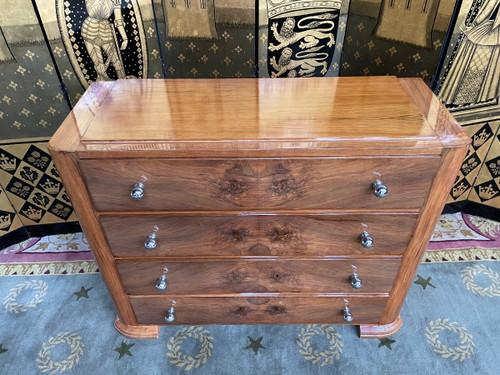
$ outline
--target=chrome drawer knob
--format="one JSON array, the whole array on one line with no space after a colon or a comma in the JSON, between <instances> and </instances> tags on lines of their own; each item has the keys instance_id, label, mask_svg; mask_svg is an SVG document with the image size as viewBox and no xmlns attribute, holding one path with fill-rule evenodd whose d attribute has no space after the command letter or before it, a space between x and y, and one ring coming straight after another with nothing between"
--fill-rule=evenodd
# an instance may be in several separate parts
<instances>
[{"instance_id":1,"label":"chrome drawer knob","mask_svg":"<svg viewBox=\"0 0 500 375\"><path fill-rule=\"evenodd\" d=\"M168 323L173 323L175 321L174 308L175 307L171 307L167 312L167 316L165 317L165 321Z\"/></svg>"},{"instance_id":2,"label":"chrome drawer knob","mask_svg":"<svg viewBox=\"0 0 500 375\"><path fill-rule=\"evenodd\" d=\"M357 273L355 273L350 276L351 286L356 289L360 289L362 286L362 282Z\"/></svg>"},{"instance_id":3,"label":"chrome drawer knob","mask_svg":"<svg viewBox=\"0 0 500 375\"><path fill-rule=\"evenodd\" d=\"M353 317L352 313L351 313L349 308L347 306L343 309L342 314L343 312L343 320L348 323L352 322L354 318Z\"/></svg>"},{"instance_id":4,"label":"chrome drawer knob","mask_svg":"<svg viewBox=\"0 0 500 375\"><path fill-rule=\"evenodd\" d=\"M140 182L135 184L134 185L130 194L132 199L137 200L139 200L143 198L144 194L144 184Z\"/></svg>"},{"instance_id":5,"label":"chrome drawer knob","mask_svg":"<svg viewBox=\"0 0 500 375\"><path fill-rule=\"evenodd\" d=\"M156 285L156 289L159 291L163 291L165 290L167 286L167 282L166 275L164 274L160 276Z\"/></svg>"},{"instance_id":6,"label":"chrome drawer knob","mask_svg":"<svg viewBox=\"0 0 500 375\"><path fill-rule=\"evenodd\" d=\"M148 235L147 239L145 240L144 247L149 250L151 250L155 249L157 245L157 241L156 239L157 237L155 233L151 233L153 234Z\"/></svg>"},{"instance_id":7,"label":"chrome drawer knob","mask_svg":"<svg viewBox=\"0 0 500 375\"><path fill-rule=\"evenodd\" d=\"M381 198L386 197L388 193L388 188L379 180L375 180L372 185L373 190L376 197Z\"/></svg>"},{"instance_id":8,"label":"chrome drawer knob","mask_svg":"<svg viewBox=\"0 0 500 375\"><path fill-rule=\"evenodd\" d=\"M368 232L364 231L361 235L360 237L361 243L364 248L369 248L373 247L374 243L373 239L369 234Z\"/></svg>"}]
</instances>

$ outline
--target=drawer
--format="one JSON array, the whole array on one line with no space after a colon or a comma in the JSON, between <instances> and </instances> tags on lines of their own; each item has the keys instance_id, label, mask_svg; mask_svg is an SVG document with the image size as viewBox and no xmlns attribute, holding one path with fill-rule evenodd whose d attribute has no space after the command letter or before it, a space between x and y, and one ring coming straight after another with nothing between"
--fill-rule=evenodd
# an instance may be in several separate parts
<instances>
[{"instance_id":1,"label":"drawer","mask_svg":"<svg viewBox=\"0 0 500 375\"><path fill-rule=\"evenodd\" d=\"M333 294L362 293L390 293L400 262L399 258L388 259L350 259L344 260L314 259L234 260L215 260L211 259L170 261L163 259L117 260L116 265L127 294L135 295L146 294L220 294L243 293L326 293ZM350 277L353 273L353 266L357 267L357 273L362 282L362 287L358 289L353 288ZM166 288L162 291L157 290L156 285L165 267L169 270L166 274Z\"/></svg>"},{"instance_id":2,"label":"drawer","mask_svg":"<svg viewBox=\"0 0 500 375\"><path fill-rule=\"evenodd\" d=\"M131 296L130 300L139 324L166 324L165 318L174 301L174 324L188 324L192 325L205 324L345 324L342 311L345 306L344 298L326 297L268 297L264 296L254 297L181 297L173 299L165 296L137 297ZM372 297L350 297L347 302L354 320L349 324L378 324L388 298Z\"/></svg>"},{"instance_id":3,"label":"drawer","mask_svg":"<svg viewBox=\"0 0 500 375\"><path fill-rule=\"evenodd\" d=\"M108 159L104 160L86 159L80 161L80 166L97 211L217 210L319 209L323 210L340 209L418 209L424 201L440 161L440 157L395 157L390 158L340 159L276 159L212 160L205 159L193 160L153 159ZM383 198L376 198L371 185L377 177L388 187L388 195ZM132 199L130 195L133 184L144 179L144 196L139 200Z\"/></svg>"},{"instance_id":4,"label":"drawer","mask_svg":"<svg viewBox=\"0 0 500 375\"><path fill-rule=\"evenodd\" d=\"M339 255L348 256L371 255L401 255L409 242L417 218L416 214L397 215L383 214L345 215L325 214L296 216L292 215L209 215L201 216L179 215L102 215L101 219L111 250L115 256L157 256L180 257L207 256L316 256ZM145 248L145 239L154 232L156 237L156 247L150 251ZM361 235L365 230L373 240L373 247L367 248L362 246Z\"/></svg>"}]
</instances>

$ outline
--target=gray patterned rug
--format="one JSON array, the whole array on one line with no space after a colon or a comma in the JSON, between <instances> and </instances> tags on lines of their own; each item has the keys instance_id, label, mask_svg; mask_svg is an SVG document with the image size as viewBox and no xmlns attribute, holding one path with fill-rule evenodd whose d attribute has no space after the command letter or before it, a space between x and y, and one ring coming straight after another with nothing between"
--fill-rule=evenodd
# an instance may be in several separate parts
<instances>
[{"instance_id":1,"label":"gray patterned rug","mask_svg":"<svg viewBox=\"0 0 500 375\"><path fill-rule=\"evenodd\" d=\"M500 262L483 261L421 264L402 311L403 327L389 339L359 339L354 326L173 326L163 327L159 340L133 340L122 337L113 328L115 312L99 274L11 276L0 276L0 374L196 374L371 374L499 374L500 322Z\"/></svg>"}]
</instances>

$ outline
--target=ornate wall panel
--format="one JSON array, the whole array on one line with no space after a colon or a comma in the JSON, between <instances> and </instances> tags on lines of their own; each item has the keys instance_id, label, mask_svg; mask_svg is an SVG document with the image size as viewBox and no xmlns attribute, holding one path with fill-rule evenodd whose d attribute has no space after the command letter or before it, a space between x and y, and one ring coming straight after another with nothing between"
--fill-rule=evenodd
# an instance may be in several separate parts
<instances>
[{"instance_id":1,"label":"ornate wall panel","mask_svg":"<svg viewBox=\"0 0 500 375\"><path fill-rule=\"evenodd\" d=\"M11 204L3 188L0 185L0 242L2 242L2 237L3 237L23 227L23 224ZM0 245L0 250L2 247Z\"/></svg>"},{"instance_id":2,"label":"ornate wall panel","mask_svg":"<svg viewBox=\"0 0 500 375\"><path fill-rule=\"evenodd\" d=\"M471 137L472 141L469 150L460 170L457 180L451 192L447 203L455 203L461 201L468 200L474 184L483 163L491 151L490 148L494 140L500 126L500 121L481 121L468 124L464 123L462 125L467 134Z\"/></svg>"},{"instance_id":3,"label":"ornate wall panel","mask_svg":"<svg viewBox=\"0 0 500 375\"><path fill-rule=\"evenodd\" d=\"M259 11L259 77L305 77L338 76L340 60L344 43L344 38L347 22L347 14L349 7L349 0L312 1L302 0L261 0Z\"/></svg>"},{"instance_id":4,"label":"ornate wall panel","mask_svg":"<svg viewBox=\"0 0 500 375\"><path fill-rule=\"evenodd\" d=\"M463 0L453 29L450 35L450 42L445 54L436 89L437 94L466 130L471 129L469 133L472 137L473 143L467 159L452 193L457 194L465 190L458 200L465 200L500 209L500 177L497 163L500 158L500 149L498 135L500 112L500 2L496 0ZM474 168L469 175L463 176L463 171Z\"/></svg>"},{"instance_id":5,"label":"ornate wall panel","mask_svg":"<svg viewBox=\"0 0 500 375\"><path fill-rule=\"evenodd\" d=\"M378 75L419 76L429 83L435 71L446 34L453 12L455 0L351 0L349 15L340 74L349 76L360 75Z\"/></svg>"},{"instance_id":6,"label":"ornate wall panel","mask_svg":"<svg viewBox=\"0 0 500 375\"><path fill-rule=\"evenodd\" d=\"M172 78L228 78L255 77L256 46L255 27L255 0L154 0L162 53L165 64L165 76Z\"/></svg>"},{"instance_id":7,"label":"ornate wall panel","mask_svg":"<svg viewBox=\"0 0 500 375\"><path fill-rule=\"evenodd\" d=\"M479 203L491 207L500 208L500 135L497 129L497 132L493 138L492 144L479 173L473 188L469 196L470 201Z\"/></svg>"},{"instance_id":8,"label":"ornate wall panel","mask_svg":"<svg viewBox=\"0 0 500 375\"><path fill-rule=\"evenodd\" d=\"M39 137L52 135L65 117L69 112L69 108L60 89L58 79L47 47L44 41L42 31L37 21L34 9L29 0L23 0L12 2L5 0L0 0L0 65L0 139L13 139Z\"/></svg>"},{"instance_id":9,"label":"ornate wall panel","mask_svg":"<svg viewBox=\"0 0 500 375\"><path fill-rule=\"evenodd\" d=\"M36 0L36 4L49 39L50 46L72 103L76 102L91 82L99 80L112 80L120 78L159 78L163 76L152 3L147 0Z\"/></svg>"},{"instance_id":10,"label":"ornate wall panel","mask_svg":"<svg viewBox=\"0 0 500 375\"><path fill-rule=\"evenodd\" d=\"M442 69L439 78L438 95L460 121L469 121L475 119L491 119L500 116L500 2L496 0L463 0L456 23L451 36L449 47L446 52Z\"/></svg>"},{"instance_id":11,"label":"ornate wall panel","mask_svg":"<svg viewBox=\"0 0 500 375\"><path fill-rule=\"evenodd\" d=\"M47 139L36 142L0 144L0 183L24 226L73 222L77 220L69 199L62 184L48 152L46 146Z\"/></svg>"}]
</instances>

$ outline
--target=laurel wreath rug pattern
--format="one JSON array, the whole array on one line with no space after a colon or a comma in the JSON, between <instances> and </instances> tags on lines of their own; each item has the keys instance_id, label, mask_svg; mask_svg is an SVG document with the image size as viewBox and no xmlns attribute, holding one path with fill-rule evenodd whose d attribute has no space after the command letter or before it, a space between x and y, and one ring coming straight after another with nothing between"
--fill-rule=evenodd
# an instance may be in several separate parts
<instances>
[{"instance_id":1,"label":"laurel wreath rug pattern","mask_svg":"<svg viewBox=\"0 0 500 375\"><path fill-rule=\"evenodd\" d=\"M64 332L66 333L60 333L55 337L50 337L47 343L42 343L42 347L38 355L37 362L41 364L38 367L41 372L47 372L51 375L64 372L64 371L72 369L76 362L78 364L80 358L83 354L83 349L84 345L80 336L76 333ZM68 357L61 361L53 361L50 356L52 349L61 344L66 344L70 347L71 351Z\"/></svg>"},{"instance_id":2,"label":"laurel wreath rug pattern","mask_svg":"<svg viewBox=\"0 0 500 375\"><path fill-rule=\"evenodd\" d=\"M167 348L168 349L167 356L171 359L168 361L185 370L190 370L193 368L197 368L206 363L208 358L212 356L213 342L213 338L210 334L209 330L205 329L201 326L188 326L190 327L185 327L181 330L176 332L174 336L170 338ZM199 351L196 355L192 356L181 353L181 344L188 338L194 338L201 342L201 347Z\"/></svg>"},{"instance_id":3,"label":"laurel wreath rug pattern","mask_svg":"<svg viewBox=\"0 0 500 375\"><path fill-rule=\"evenodd\" d=\"M468 290L475 294L485 297L500 297L500 279L499 274L494 272L491 268L487 267L483 264L477 264L464 268L461 273L462 280ZM491 281L491 285L488 287L480 287L476 282L475 277L480 274L483 274L488 277Z\"/></svg>"},{"instance_id":4,"label":"laurel wreath rug pattern","mask_svg":"<svg viewBox=\"0 0 500 375\"><path fill-rule=\"evenodd\" d=\"M453 360L459 360L461 362L470 357L475 351L475 344L472 335L463 327L459 326L459 322L449 322L449 319L430 321L429 327L427 327L425 335L429 344L435 352L439 354L444 358L449 358ZM454 347L449 347L441 342L438 334L443 330L447 330L459 334L460 342L461 345Z\"/></svg>"},{"instance_id":5,"label":"laurel wreath rug pattern","mask_svg":"<svg viewBox=\"0 0 500 375\"><path fill-rule=\"evenodd\" d=\"M5 308L11 313L18 314L22 312L27 312L29 308L34 308L43 301L43 298L46 294L48 289L47 285L44 281L40 280L34 280L30 281L26 281L17 285L15 288L10 289L9 293L6 297L3 304ZM35 292L34 296L26 303L20 303L16 301L20 294L32 288Z\"/></svg>"},{"instance_id":6,"label":"laurel wreath rug pattern","mask_svg":"<svg viewBox=\"0 0 500 375\"><path fill-rule=\"evenodd\" d=\"M334 359L339 360L343 345L340 334L336 332L332 325L307 325L307 327L303 327L300 331L296 342L299 347L299 353L303 355L306 360L310 360L314 364L321 362L322 368L328 364L333 364ZM321 352L311 346L311 338L316 335L325 336L329 341L329 346L327 350Z\"/></svg>"}]
</instances>

